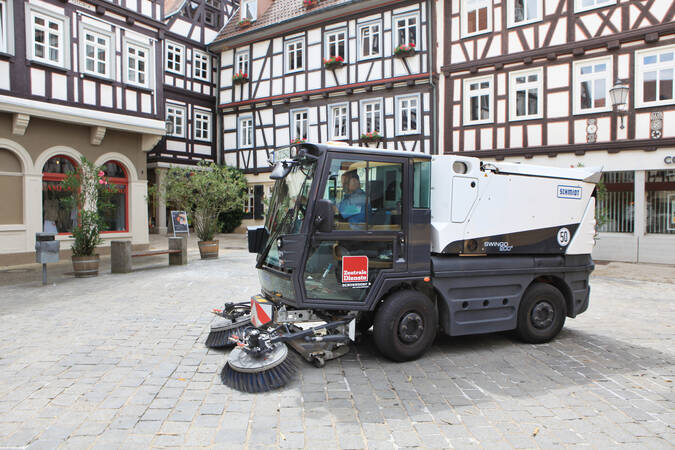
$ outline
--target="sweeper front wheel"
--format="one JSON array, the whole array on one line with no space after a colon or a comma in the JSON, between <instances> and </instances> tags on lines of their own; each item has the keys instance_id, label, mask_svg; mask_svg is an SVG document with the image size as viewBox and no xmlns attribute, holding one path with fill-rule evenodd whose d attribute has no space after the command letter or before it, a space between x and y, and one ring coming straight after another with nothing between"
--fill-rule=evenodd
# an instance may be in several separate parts
<instances>
[{"instance_id":1,"label":"sweeper front wheel","mask_svg":"<svg viewBox=\"0 0 675 450\"><path fill-rule=\"evenodd\" d=\"M381 353L388 358L395 361L405 361L417 359L431 346L436 335L438 321L436 309L431 301L423 293L413 290L400 290L389 296L376 312L373 329L373 335L376 346Z\"/></svg>"},{"instance_id":2,"label":"sweeper front wheel","mask_svg":"<svg viewBox=\"0 0 675 450\"><path fill-rule=\"evenodd\" d=\"M235 347L230 353L228 360L221 373L221 379L225 385L237 390L250 393L265 392L285 386L298 369L285 343L278 342L271 351L258 355L247 352L242 347Z\"/></svg>"}]
</instances>

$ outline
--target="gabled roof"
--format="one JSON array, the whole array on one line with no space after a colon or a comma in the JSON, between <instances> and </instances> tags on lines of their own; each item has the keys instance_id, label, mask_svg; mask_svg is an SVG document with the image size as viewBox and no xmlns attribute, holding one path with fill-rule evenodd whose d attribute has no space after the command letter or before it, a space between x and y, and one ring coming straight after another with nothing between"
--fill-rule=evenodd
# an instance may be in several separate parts
<instances>
[{"instance_id":1,"label":"gabled roof","mask_svg":"<svg viewBox=\"0 0 675 450\"><path fill-rule=\"evenodd\" d=\"M318 5L310 9L305 7L302 0L274 0L269 8L250 26L246 28L239 28L239 22L241 18L238 9L233 13L228 22L213 42L214 44L223 41L248 33L303 17L313 15L317 15L342 5L362 2L364 0L320 0Z\"/></svg>"},{"instance_id":2,"label":"gabled roof","mask_svg":"<svg viewBox=\"0 0 675 450\"><path fill-rule=\"evenodd\" d=\"M172 15L179 11L187 0L164 0L164 18L167 18Z\"/></svg>"}]
</instances>

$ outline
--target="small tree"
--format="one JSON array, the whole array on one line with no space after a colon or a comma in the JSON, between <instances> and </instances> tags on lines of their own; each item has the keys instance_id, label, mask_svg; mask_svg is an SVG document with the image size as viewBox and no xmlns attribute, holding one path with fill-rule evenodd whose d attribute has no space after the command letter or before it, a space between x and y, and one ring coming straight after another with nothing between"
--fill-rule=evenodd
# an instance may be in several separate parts
<instances>
[{"instance_id":1,"label":"small tree","mask_svg":"<svg viewBox=\"0 0 675 450\"><path fill-rule=\"evenodd\" d=\"M64 191L72 194L61 199L62 206L69 210L75 208L77 212L77 220L71 235L74 240L72 247L72 256L94 256L95 247L103 243L99 233L105 230L106 225L102 217L103 212L113 207L110 197L118 191L115 186L110 184L101 167L96 166L83 156L80 163L74 171L68 172L61 184Z\"/></svg>"},{"instance_id":2,"label":"small tree","mask_svg":"<svg viewBox=\"0 0 675 450\"><path fill-rule=\"evenodd\" d=\"M211 241L218 230L218 216L222 213L242 208L246 190L246 182L242 173L236 169L205 162L201 162L196 169L184 168L170 168L164 185L159 187L158 191L159 195L164 195L167 202L182 210L185 210L192 219L195 232L201 241Z\"/></svg>"}]
</instances>

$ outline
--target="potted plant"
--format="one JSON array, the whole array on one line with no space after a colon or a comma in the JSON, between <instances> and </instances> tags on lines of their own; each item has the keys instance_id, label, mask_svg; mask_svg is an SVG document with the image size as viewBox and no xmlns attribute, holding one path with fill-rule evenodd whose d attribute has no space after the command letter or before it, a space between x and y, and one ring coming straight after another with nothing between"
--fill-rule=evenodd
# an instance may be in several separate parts
<instances>
[{"instance_id":1,"label":"potted plant","mask_svg":"<svg viewBox=\"0 0 675 450\"><path fill-rule=\"evenodd\" d=\"M381 140L382 136L377 131L373 131L375 132L362 133L360 137L361 141L368 143L369 142L377 142Z\"/></svg>"},{"instance_id":2,"label":"potted plant","mask_svg":"<svg viewBox=\"0 0 675 450\"><path fill-rule=\"evenodd\" d=\"M233 85L234 84L241 84L245 83L249 81L248 74L243 72L239 72L235 74L234 74L232 78Z\"/></svg>"},{"instance_id":3,"label":"potted plant","mask_svg":"<svg viewBox=\"0 0 675 450\"><path fill-rule=\"evenodd\" d=\"M101 167L96 166L83 156L80 163L74 171L67 173L61 184L64 191L71 192L70 196L61 199L62 206L67 210L73 210L77 212L77 218L70 237L74 239L71 248L73 269L75 277L90 277L98 275L99 261L99 255L95 254L96 248L103 242L99 234L106 229L102 214L113 206L110 200L111 195L117 192L117 188L110 184Z\"/></svg>"},{"instance_id":4,"label":"potted plant","mask_svg":"<svg viewBox=\"0 0 675 450\"><path fill-rule=\"evenodd\" d=\"M397 57L402 58L414 55L416 52L415 44L414 43L410 43L408 44L404 44L397 46L394 50L394 55Z\"/></svg>"},{"instance_id":5,"label":"potted plant","mask_svg":"<svg viewBox=\"0 0 675 450\"><path fill-rule=\"evenodd\" d=\"M295 138L291 140L291 145L298 145L306 142L308 140L300 138L299 138Z\"/></svg>"},{"instance_id":6,"label":"potted plant","mask_svg":"<svg viewBox=\"0 0 675 450\"><path fill-rule=\"evenodd\" d=\"M218 218L219 214L243 207L246 189L246 182L242 173L236 169L202 161L196 168L172 168L168 171L165 183L159 188L160 195L165 196L166 202L173 205L178 209L186 211L191 218L195 233L199 240L200 255L202 259L218 258L219 240L214 240L214 236L218 229Z\"/></svg>"},{"instance_id":7,"label":"potted plant","mask_svg":"<svg viewBox=\"0 0 675 450\"><path fill-rule=\"evenodd\" d=\"M330 58L324 59L324 67L327 69L333 69L338 68L344 65L344 58L341 56L331 56Z\"/></svg>"},{"instance_id":8,"label":"potted plant","mask_svg":"<svg viewBox=\"0 0 675 450\"><path fill-rule=\"evenodd\" d=\"M304 4L305 8L310 9L318 5L320 1L321 0L303 0L303 6Z\"/></svg>"},{"instance_id":9,"label":"potted plant","mask_svg":"<svg viewBox=\"0 0 675 450\"><path fill-rule=\"evenodd\" d=\"M241 28L246 28L250 26L251 26L253 21L249 18L244 18L238 22L238 26Z\"/></svg>"}]
</instances>

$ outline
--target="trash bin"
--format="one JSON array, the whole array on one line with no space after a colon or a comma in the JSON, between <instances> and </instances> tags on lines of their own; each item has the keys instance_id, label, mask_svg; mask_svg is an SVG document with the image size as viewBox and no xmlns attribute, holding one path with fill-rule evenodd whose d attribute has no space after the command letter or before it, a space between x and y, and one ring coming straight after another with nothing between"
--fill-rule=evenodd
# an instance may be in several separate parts
<instances>
[{"instance_id":1,"label":"trash bin","mask_svg":"<svg viewBox=\"0 0 675 450\"><path fill-rule=\"evenodd\" d=\"M36 262L43 265L42 278L43 284L47 284L46 265L48 263L54 263L59 262L60 250L60 241L55 240L56 233L36 233L36 241L35 245L36 255Z\"/></svg>"}]
</instances>

